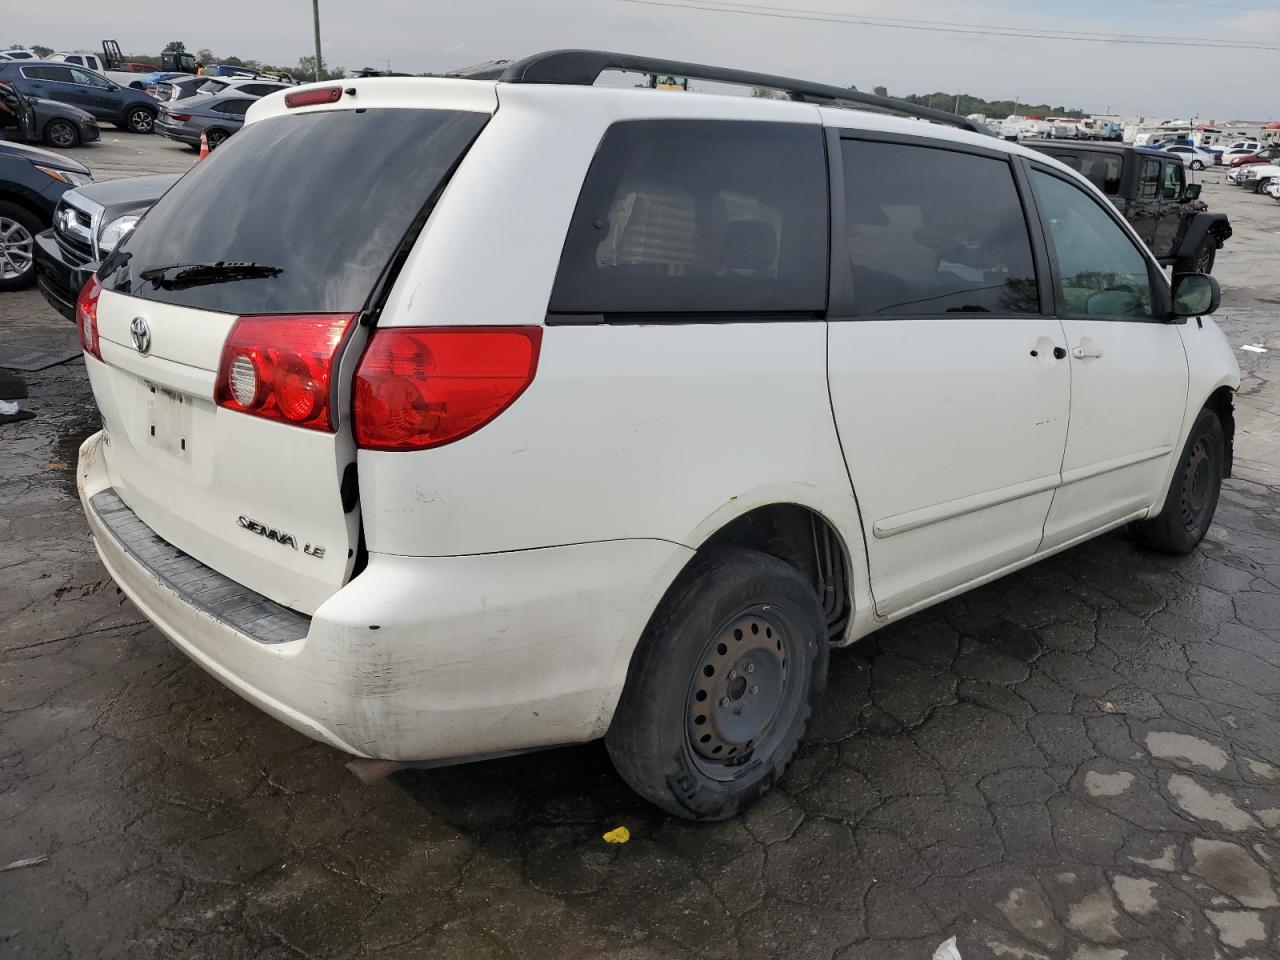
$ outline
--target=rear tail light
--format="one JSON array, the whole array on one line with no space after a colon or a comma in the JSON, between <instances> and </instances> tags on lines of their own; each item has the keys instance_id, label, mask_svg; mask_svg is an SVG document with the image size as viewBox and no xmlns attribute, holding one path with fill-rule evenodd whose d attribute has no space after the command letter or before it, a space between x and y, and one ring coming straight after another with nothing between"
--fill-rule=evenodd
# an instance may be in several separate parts
<instances>
[{"instance_id":1,"label":"rear tail light","mask_svg":"<svg viewBox=\"0 0 1280 960\"><path fill-rule=\"evenodd\" d=\"M341 98L343 92L341 86L329 86L290 93L286 95L285 100L287 108L293 108L320 104L335 103Z\"/></svg>"},{"instance_id":2,"label":"rear tail light","mask_svg":"<svg viewBox=\"0 0 1280 960\"><path fill-rule=\"evenodd\" d=\"M335 425L332 413L331 390L335 359L356 314L309 314L295 315L244 316L237 319L223 347L215 388L215 403L225 408L316 430L333 432Z\"/></svg>"},{"instance_id":3,"label":"rear tail light","mask_svg":"<svg viewBox=\"0 0 1280 960\"><path fill-rule=\"evenodd\" d=\"M185 122L191 120L191 115L189 114L166 111L164 111L168 119L181 122Z\"/></svg>"},{"instance_id":4,"label":"rear tail light","mask_svg":"<svg viewBox=\"0 0 1280 960\"><path fill-rule=\"evenodd\" d=\"M102 287L94 274L86 282L78 296L75 313L80 342L83 350L97 359L102 360L97 318L98 303Z\"/></svg>"},{"instance_id":5,"label":"rear tail light","mask_svg":"<svg viewBox=\"0 0 1280 960\"><path fill-rule=\"evenodd\" d=\"M444 445L469 435L497 417L525 391L535 376L543 328L533 327L408 328L383 328L374 333L356 371L353 421L356 442L361 448L383 450L417 450Z\"/></svg>"}]
</instances>

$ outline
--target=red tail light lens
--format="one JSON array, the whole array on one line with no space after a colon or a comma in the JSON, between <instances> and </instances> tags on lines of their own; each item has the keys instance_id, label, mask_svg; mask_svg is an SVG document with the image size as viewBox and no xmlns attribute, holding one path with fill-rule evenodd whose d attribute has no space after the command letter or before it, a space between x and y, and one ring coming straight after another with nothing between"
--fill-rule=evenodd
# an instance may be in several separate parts
<instances>
[{"instance_id":1,"label":"red tail light lens","mask_svg":"<svg viewBox=\"0 0 1280 960\"><path fill-rule=\"evenodd\" d=\"M85 284L78 297L76 307L76 321L81 345L83 350L97 359L102 360L97 318L98 303L102 288L95 274Z\"/></svg>"},{"instance_id":2,"label":"red tail light lens","mask_svg":"<svg viewBox=\"0 0 1280 960\"><path fill-rule=\"evenodd\" d=\"M356 372L353 419L356 443L362 448L384 450L417 450L444 445L471 434L493 420L528 388L536 372L542 333L542 327L475 327L467 328L383 328L374 333Z\"/></svg>"},{"instance_id":3,"label":"red tail light lens","mask_svg":"<svg viewBox=\"0 0 1280 960\"><path fill-rule=\"evenodd\" d=\"M228 409L311 429L332 432L335 428L331 408L332 377L335 359L356 314L309 314L295 315L246 316L238 318L224 345L215 386L215 403Z\"/></svg>"},{"instance_id":4,"label":"red tail light lens","mask_svg":"<svg viewBox=\"0 0 1280 960\"><path fill-rule=\"evenodd\" d=\"M165 111L168 118L175 121L184 122L191 119L191 115L189 114L180 113Z\"/></svg>"},{"instance_id":5,"label":"red tail light lens","mask_svg":"<svg viewBox=\"0 0 1280 960\"><path fill-rule=\"evenodd\" d=\"M290 93L285 96L286 107L291 108L336 102L341 98L343 90L339 85Z\"/></svg>"}]
</instances>

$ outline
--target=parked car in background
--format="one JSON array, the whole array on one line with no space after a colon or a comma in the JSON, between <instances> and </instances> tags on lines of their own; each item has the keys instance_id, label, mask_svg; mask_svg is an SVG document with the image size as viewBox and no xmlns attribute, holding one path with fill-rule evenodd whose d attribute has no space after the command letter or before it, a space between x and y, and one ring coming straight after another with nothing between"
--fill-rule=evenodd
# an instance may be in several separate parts
<instances>
[{"instance_id":1,"label":"parked car in background","mask_svg":"<svg viewBox=\"0 0 1280 960\"><path fill-rule=\"evenodd\" d=\"M1070 144L1056 142L1027 142L1024 144L1070 166L1096 185L1121 212L1163 266L1172 266L1175 273L1211 273L1217 251L1233 233L1226 214L1207 212L1207 204L1200 200L1201 184L1187 184L1183 160L1162 150L1105 143Z\"/></svg>"},{"instance_id":2,"label":"parked car in background","mask_svg":"<svg viewBox=\"0 0 1280 960\"><path fill-rule=\"evenodd\" d=\"M1263 192L1280 202L1280 177L1272 179L1265 188Z\"/></svg>"},{"instance_id":3,"label":"parked car in background","mask_svg":"<svg viewBox=\"0 0 1280 960\"><path fill-rule=\"evenodd\" d=\"M1161 148L1165 152L1180 158L1186 166L1193 170L1202 170L1209 166L1213 166L1220 162L1218 155L1210 151L1184 144L1178 144Z\"/></svg>"},{"instance_id":4,"label":"parked car in background","mask_svg":"<svg viewBox=\"0 0 1280 960\"><path fill-rule=\"evenodd\" d=\"M1262 193L1268 184L1280 176L1280 165L1273 162L1252 164L1241 167L1237 181L1237 185L1256 193Z\"/></svg>"},{"instance_id":5,"label":"parked car in background","mask_svg":"<svg viewBox=\"0 0 1280 960\"><path fill-rule=\"evenodd\" d=\"M207 78L204 83L196 88L196 94L213 95L233 92L256 98L285 89L290 89L291 85L283 82L250 77L221 77L219 78Z\"/></svg>"},{"instance_id":6,"label":"parked car in background","mask_svg":"<svg viewBox=\"0 0 1280 960\"><path fill-rule=\"evenodd\" d=\"M222 94L198 95L163 105L155 124L155 132L168 139L199 149L202 133L206 135L209 149L215 149L242 127L247 109L257 98L235 91Z\"/></svg>"},{"instance_id":7,"label":"parked car in background","mask_svg":"<svg viewBox=\"0 0 1280 960\"><path fill-rule=\"evenodd\" d=\"M0 141L0 292L28 287L35 279L34 256L34 237L49 225L58 202L67 190L90 183L93 179L88 168L63 154L7 141Z\"/></svg>"},{"instance_id":8,"label":"parked car in background","mask_svg":"<svg viewBox=\"0 0 1280 960\"><path fill-rule=\"evenodd\" d=\"M195 94L199 88L208 82L208 78L201 76L182 76L184 77L159 81L145 91L161 103L184 99Z\"/></svg>"},{"instance_id":9,"label":"parked car in background","mask_svg":"<svg viewBox=\"0 0 1280 960\"><path fill-rule=\"evenodd\" d=\"M1231 458L1237 361L1212 315L1221 296L1214 278L1188 273L1169 280L1131 227L1088 181L1051 157L997 139L963 118L904 103L896 115L746 96L670 95L593 84L609 67L733 83L742 73L591 51L557 51L509 65L501 80L349 78L255 101L245 130L179 180L99 269L77 302L80 343L104 429L83 443L75 476L89 528L108 572L144 616L221 683L301 733L364 759L455 762L601 738L621 777L641 795L674 816L717 821L746 810L784 774L820 706L832 648L1105 532L1130 525L1148 548L1188 555L1208 532ZM827 103L857 104L856 91L774 77L770 87ZM858 684L840 683L841 712L860 709ZM679 464L679 479L655 483L652 464Z\"/></svg>"},{"instance_id":10,"label":"parked car in background","mask_svg":"<svg viewBox=\"0 0 1280 960\"><path fill-rule=\"evenodd\" d=\"M8 50L0 51L0 60L25 60L40 59L34 51L23 49Z\"/></svg>"},{"instance_id":11,"label":"parked car in background","mask_svg":"<svg viewBox=\"0 0 1280 960\"><path fill-rule=\"evenodd\" d=\"M30 98L8 83L0 82L0 127L9 138L20 141L42 142L50 146L66 149L100 139L100 130L93 115L70 105L41 98Z\"/></svg>"},{"instance_id":12,"label":"parked car in background","mask_svg":"<svg viewBox=\"0 0 1280 960\"><path fill-rule=\"evenodd\" d=\"M155 72L155 67L143 64L129 63L119 63L113 66L109 60L101 54L79 51L70 53L55 53L44 59L82 67L101 75L120 86L141 90L145 87L144 78L149 74Z\"/></svg>"},{"instance_id":13,"label":"parked car in background","mask_svg":"<svg viewBox=\"0 0 1280 960\"><path fill-rule=\"evenodd\" d=\"M1238 155L1231 160L1231 167L1242 167L1254 164L1271 163L1280 158L1280 144L1274 144L1246 154Z\"/></svg>"},{"instance_id":14,"label":"parked car in background","mask_svg":"<svg viewBox=\"0 0 1280 960\"><path fill-rule=\"evenodd\" d=\"M157 102L142 91L124 87L92 71L65 63L46 61L0 62L0 81L7 82L29 97L45 98L78 107L90 113L100 121L110 122L122 129L141 134L151 133L158 108Z\"/></svg>"},{"instance_id":15,"label":"parked car in background","mask_svg":"<svg viewBox=\"0 0 1280 960\"><path fill-rule=\"evenodd\" d=\"M179 173L107 180L70 190L63 194L53 215L52 226L35 237L36 276L41 292L52 307L68 319L74 320L76 299L87 281L99 267L101 259L107 255L126 237L149 207L180 178Z\"/></svg>"}]
</instances>

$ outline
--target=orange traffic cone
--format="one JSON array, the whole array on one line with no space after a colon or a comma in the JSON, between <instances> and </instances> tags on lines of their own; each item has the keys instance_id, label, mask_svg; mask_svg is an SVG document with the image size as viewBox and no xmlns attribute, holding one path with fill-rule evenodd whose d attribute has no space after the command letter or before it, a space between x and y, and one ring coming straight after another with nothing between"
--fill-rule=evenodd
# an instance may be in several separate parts
<instances>
[{"instance_id":1,"label":"orange traffic cone","mask_svg":"<svg viewBox=\"0 0 1280 960\"><path fill-rule=\"evenodd\" d=\"M210 150L208 141L207 132L202 131L200 139L199 149L198 162L206 158L209 154Z\"/></svg>"}]
</instances>

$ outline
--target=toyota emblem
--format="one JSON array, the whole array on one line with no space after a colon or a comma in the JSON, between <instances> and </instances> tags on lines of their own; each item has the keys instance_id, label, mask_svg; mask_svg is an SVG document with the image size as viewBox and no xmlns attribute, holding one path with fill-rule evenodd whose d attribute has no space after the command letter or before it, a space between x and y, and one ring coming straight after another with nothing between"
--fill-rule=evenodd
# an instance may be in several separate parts
<instances>
[{"instance_id":1,"label":"toyota emblem","mask_svg":"<svg viewBox=\"0 0 1280 960\"><path fill-rule=\"evenodd\" d=\"M133 345L139 353L145 355L149 352L151 345L151 335L148 323L144 318L139 316L134 318L130 324L130 333Z\"/></svg>"}]
</instances>

